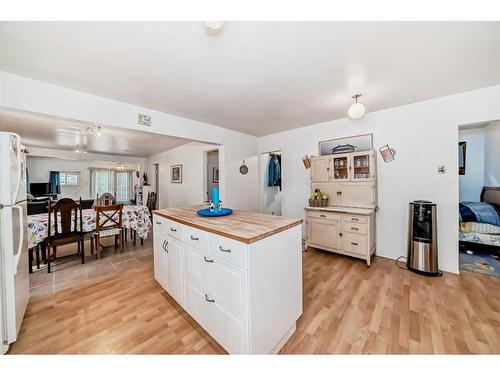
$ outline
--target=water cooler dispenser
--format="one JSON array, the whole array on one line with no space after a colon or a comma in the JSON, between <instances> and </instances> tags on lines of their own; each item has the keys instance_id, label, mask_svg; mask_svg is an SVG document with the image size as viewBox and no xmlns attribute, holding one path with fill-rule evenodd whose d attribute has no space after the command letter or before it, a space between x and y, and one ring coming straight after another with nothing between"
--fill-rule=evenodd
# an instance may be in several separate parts
<instances>
[{"instance_id":1,"label":"water cooler dispenser","mask_svg":"<svg viewBox=\"0 0 500 375\"><path fill-rule=\"evenodd\" d=\"M417 200L410 203L409 218L407 268L412 271L423 274L436 276L440 274L438 267L438 253L436 215L436 204L429 201Z\"/></svg>"}]
</instances>

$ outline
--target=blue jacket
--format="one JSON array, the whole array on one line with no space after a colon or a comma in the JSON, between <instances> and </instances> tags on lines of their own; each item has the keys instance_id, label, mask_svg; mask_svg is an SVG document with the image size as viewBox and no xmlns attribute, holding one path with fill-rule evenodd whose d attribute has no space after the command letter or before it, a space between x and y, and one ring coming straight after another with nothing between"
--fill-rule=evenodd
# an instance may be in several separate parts
<instances>
[{"instance_id":1,"label":"blue jacket","mask_svg":"<svg viewBox=\"0 0 500 375\"><path fill-rule=\"evenodd\" d=\"M275 186L279 186L281 190L281 171L280 162L277 155L274 154L270 157L268 167L268 186L272 187Z\"/></svg>"}]
</instances>

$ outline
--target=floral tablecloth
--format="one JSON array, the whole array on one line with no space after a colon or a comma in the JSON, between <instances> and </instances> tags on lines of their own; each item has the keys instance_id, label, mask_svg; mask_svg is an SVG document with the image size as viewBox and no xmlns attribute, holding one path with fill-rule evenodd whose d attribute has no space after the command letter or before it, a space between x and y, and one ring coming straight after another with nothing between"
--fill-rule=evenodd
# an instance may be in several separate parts
<instances>
[{"instance_id":1,"label":"floral tablecloth","mask_svg":"<svg viewBox=\"0 0 500 375\"><path fill-rule=\"evenodd\" d=\"M124 205L122 213L122 224L123 228L134 229L141 238L147 238L148 232L151 228L152 224L149 216L149 212L146 206L142 206ZM48 237L48 213L42 214L30 215L27 217L28 225L28 248L33 248ZM95 230L96 213L94 209L82 210L82 214L83 232L91 232ZM52 234L54 230L53 223L52 224Z\"/></svg>"}]
</instances>

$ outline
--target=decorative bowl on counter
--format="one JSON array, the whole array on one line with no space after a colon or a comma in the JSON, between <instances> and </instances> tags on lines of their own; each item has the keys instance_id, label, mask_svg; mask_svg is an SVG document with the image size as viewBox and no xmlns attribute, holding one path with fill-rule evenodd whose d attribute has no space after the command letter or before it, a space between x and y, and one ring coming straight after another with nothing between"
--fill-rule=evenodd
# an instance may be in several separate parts
<instances>
[{"instance_id":1,"label":"decorative bowl on counter","mask_svg":"<svg viewBox=\"0 0 500 375\"><path fill-rule=\"evenodd\" d=\"M206 209L201 209L197 211L198 216L210 217L214 217L225 216L229 215L233 213L233 210L229 208L222 208L219 210L216 208L212 210L208 209L210 208L204 208Z\"/></svg>"}]
</instances>

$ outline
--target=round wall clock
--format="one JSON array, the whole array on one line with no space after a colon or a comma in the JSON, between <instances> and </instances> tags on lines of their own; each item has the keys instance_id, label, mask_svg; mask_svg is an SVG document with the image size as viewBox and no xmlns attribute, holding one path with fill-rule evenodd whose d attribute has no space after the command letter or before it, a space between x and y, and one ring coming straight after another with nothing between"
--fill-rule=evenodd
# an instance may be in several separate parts
<instances>
[{"instance_id":1,"label":"round wall clock","mask_svg":"<svg viewBox=\"0 0 500 375\"><path fill-rule=\"evenodd\" d=\"M246 165L244 160L243 163L240 167L239 169L240 173L244 175L248 173L248 167Z\"/></svg>"}]
</instances>

